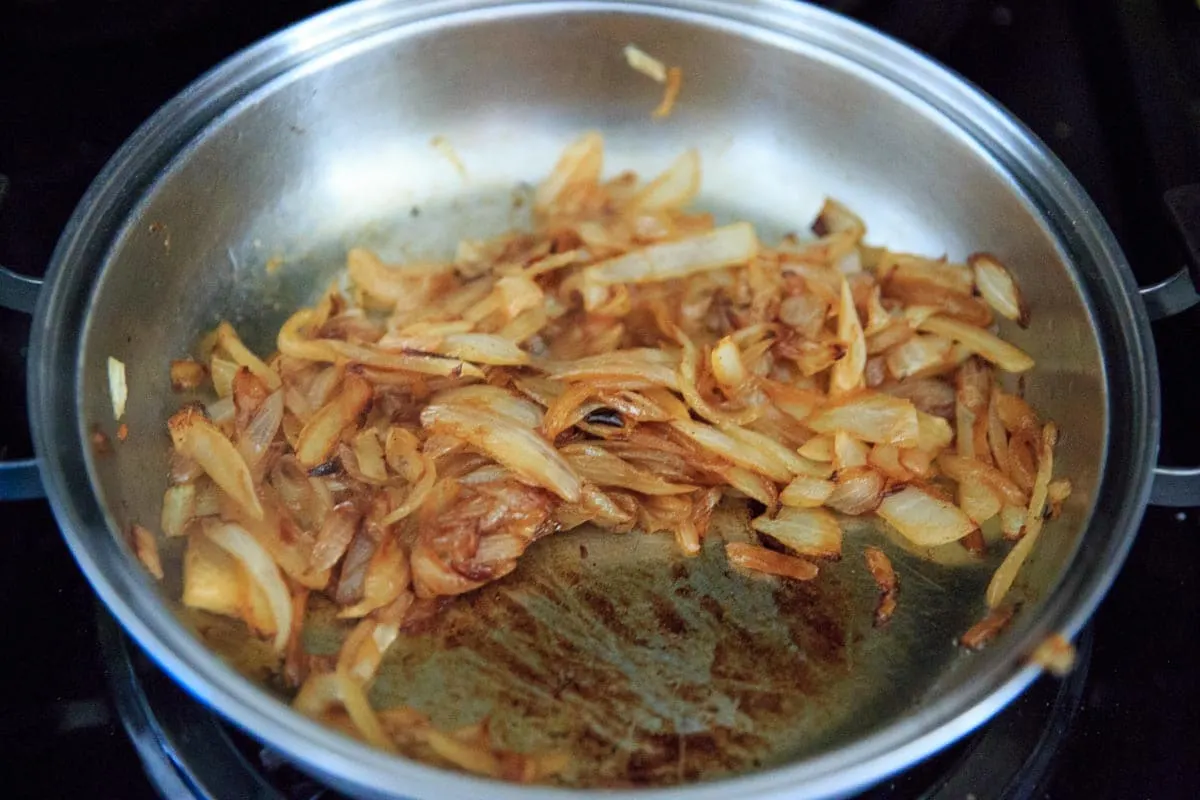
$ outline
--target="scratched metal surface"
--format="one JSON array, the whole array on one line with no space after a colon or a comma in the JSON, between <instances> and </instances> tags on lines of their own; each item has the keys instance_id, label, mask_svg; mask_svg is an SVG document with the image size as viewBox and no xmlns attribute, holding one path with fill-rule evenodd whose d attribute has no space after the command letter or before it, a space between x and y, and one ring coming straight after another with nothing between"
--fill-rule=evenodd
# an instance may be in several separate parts
<instances>
[{"instance_id":1,"label":"scratched metal surface","mask_svg":"<svg viewBox=\"0 0 1200 800\"><path fill-rule=\"evenodd\" d=\"M747 511L735 502L719 508L700 557L683 557L669 535L611 534L590 528L548 537L531 548L515 573L456 601L423 630L402 636L389 653L369 695L376 708L407 704L431 715L437 725L450 729L488 717L499 745L523 751L565 750L573 759L561 782L582 788L663 785L709 779L780 763L849 741L883 718L917 706L944 674L972 658L954 647L952 640L980 614L982 589L990 569L946 548L940 560L963 562L955 567L916 558L867 524L849 524L844 559L822 564L822 575L807 583L746 574L725 563L723 542L748 538ZM867 543L881 545L894 559L902 584L899 611L885 630L871 627L876 591L860 554ZM235 625L204 615L199 628L211 644L261 680L270 661L264 645L246 639ZM305 640L314 653L334 653L350 626L318 611L309 620Z\"/></svg>"}]
</instances>

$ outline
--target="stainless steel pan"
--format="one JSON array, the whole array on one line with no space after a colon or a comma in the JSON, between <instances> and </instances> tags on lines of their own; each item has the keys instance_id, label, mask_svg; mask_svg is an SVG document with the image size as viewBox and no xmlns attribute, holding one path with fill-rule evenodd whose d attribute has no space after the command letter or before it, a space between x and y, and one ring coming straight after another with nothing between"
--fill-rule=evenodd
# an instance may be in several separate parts
<instances>
[{"instance_id":1,"label":"stainless steel pan","mask_svg":"<svg viewBox=\"0 0 1200 800\"><path fill-rule=\"evenodd\" d=\"M687 146L699 147L706 167L702 204L721 214L753 219L768 236L805 227L827 192L862 213L876 242L927 254L996 251L1016 270L1034 310L1031 328L1007 333L1038 360L1027 396L1063 429L1060 463L1077 488L1061 518L1049 525L1017 587L1023 607L1011 629L981 654L962 652L954 639L984 612L983 589L997 558L976 564L948 549L929 561L874 528L851 531L854 543L878 542L893 556L903 584L900 609L888 630L869 627L875 591L858 558L847 558L810 586L783 587L733 576L715 558L680 559L667 538L582 533L550 538L532 550L517 573L461 602L430 632L407 639L392 652L372 694L376 701L413 703L448 725L491 713L500 738L515 747L564 747L577 754L576 785L650 787L664 797L833 796L849 793L919 760L985 721L1038 675L1027 654L1050 633L1076 634L1118 570L1150 493L1158 433L1157 377L1146 311L1111 233L1077 184L1039 142L987 98L939 66L889 39L827 12L789 1L525 2L375 0L339 8L263 41L206 75L150 119L105 167L64 231L37 305L29 364L29 404L41 478L68 543L102 599L144 648L197 697L347 793L365 797L559 797L572 790L499 785L384 755L296 715L254 672L254 645L234 627L196 619L176 608L177 574L160 587L143 574L118 534L132 522L157 520L167 465L168 359L188 352L197 332L226 317L263 351L288 311L312 296L354 243L375 246L389 256L444 255L460 236L494 234L521 222L512 192L545 174L564 144L585 128L605 133L612 167L654 171ZM652 121L658 88L626 68L620 49L631 41L684 70L684 91L670 120ZM129 364L131 438L101 458L87 444L93 427L112 428L104 365L110 355ZM1154 291L1155 308L1173 308L1192 297L1186 277ZM1195 486L1195 471L1159 472L1163 496ZM9 494L34 489L32 464L3 472ZM5 302L19 306L29 287L4 274ZM336 628L316 623L309 642L330 648ZM438 135L453 145L462 173L430 143ZM745 521L727 512L718 524L737 532Z\"/></svg>"}]
</instances>

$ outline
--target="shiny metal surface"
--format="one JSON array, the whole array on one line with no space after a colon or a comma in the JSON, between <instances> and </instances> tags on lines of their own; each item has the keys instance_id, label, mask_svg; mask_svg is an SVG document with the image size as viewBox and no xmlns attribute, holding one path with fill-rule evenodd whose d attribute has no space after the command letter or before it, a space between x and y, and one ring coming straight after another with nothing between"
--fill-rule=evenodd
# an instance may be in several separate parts
<instances>
[{"instance_id":1,"label":"shiny metal surface","mask_svg":"<svg viewBox=\"0 0 1200 800\"><path fill-rule=\"evenodd\" d=\"M1154 471L1150 502L1154 505L1177 508L1194 506L1200 489L1200 467L1171 467L1157 466Z\"/></svg>"},{"instance_id":2,"label":"shiny metal surface","mask_svg":"<svg viewBox=\"0 0 1200 800\"><path fill-rule=\"evenodd\" d=\"M1140 288L1141 299L1151 320L1159 320L1182 313L1200 303L1200 298L1190 268L1185 268L1157 284ZM1169 507L1186 507L1195 505L1200 495L1200 467L1173 467L1155 466L1150 502L1154 505Z\"/></svg>"},{"instance_id":3,"label":"shiny metal surface","mask_svg":"<svg viewBox=\"0 0 1200 800\"><path fill-rule=\"evenodd\" d=\"M827 576L847 593L833 625L844 641L844 671L824 670L810 699L783 698L778 726L763 712L744 723L771 735L767 751L679 778L737 776L659 791L662 797L837 796L865 786L926 756L988 719L1037 675L1024 658L1050 632L1076 633L1119 568L1146 502L1158 430L1157 380L1146 318L1123 258L1091 202L1047 151L989 100L933 63L882 36L821 10L790 2L416 2L384 1L345 6L266 40L198 81L136 133L91 187L60 241L35 321L30 366L30 408L49 495L69 545L103 599L148 652L202 700L347 793L365 797L559 797L565 790L498 785L387 756L306 720L213 654L171 608L178 577L156 587L133 562L118 533L134 521L156 520L168 461L162 422L178 400L167 391L167 359L187 352L197 332L225 316L262 350L289 309L312 295L352 243L379 247L386 257L442 255L464 234L479 237L514 225L513 188L544 175L565 143L588 127L607 135L610 169L655 170L685 147L698 146L705 161L704 207L756 221L767 236L804 227L828 192L862 213L875 243L959 258L974 250L993 250L1014 268L1033 306L1033 326L1006 332L1039 360L1027 396L1063 427L1060 466L1077 488L1063 516L1047 528L1019 585L1025 607L1007 634L979 655L960 652L953 637L983 612L982 590L993 563L961 566L915 559L890 540L904 586L900 611L889 630L858 632L870 589L854 551ZM680 615L707 634L667 658L667 669L617 706L644 732L683 736L691 709L677 696L656 710L649 701L691 674L699 685L729 630L702 619L696 604L673 598ZM617 619L636 618L637 600L670 592L659 573L675 564L663 543L631 535L594 543L604 561L580 577L581 588L612 596ZM496 700L511 675L471 683L469 665L447 666L437 680L462 685L465 700L422 684L398 654L387 666L394 696L446 716ZM650 120L658 89L625 67L620 50L630 40L685 70L684 92L670 120ZM110 354L129 365L129 439L108 456L93 455L86 442L92 427L113 428L104 370ZM808 663L820 646L790 633L794 621L772 595L751 642ZM579 742L593 729L572 700L538 713ZM547 636L523 644L515 624L500 636L507 646L540 657L552 653ZM685 584L741 592L696 561ZM645 579L616 596L640 547L649 549ZM613 640L612 663L628 663L648 645L630 637ZM450 143L466 168L462 174L430 144L437 135ZM550 561L581 543L564 536L536 552ZM538 592L538 583L517 578L492 592ZM548 619L571 619L573 594ZM278 256L284 266L269 275L264 266ZM581 783L611 782L595 771Z\"/></svg>"},{"instance_id":4,"label":"shiny metal surface","mask_svg":"<svg viewBox=\"0 0 1200 800\"><path fill-rule=\"evenodd\" d=\"M0 265L0 307L31 314L36 306L38 295L42 285L41 280L15 272Z\"/></svg>"},{"instance_id":5,"label":"shiny metal surface","mask_svg":"<svg viewBox=\"0 0 1200 800\"><path fill-rule=\"evenodd\" d=\"M32 499L44 496L40 479L38 464L35 458L0 461L0 501ZM17 273L0 265L0 307L29 314L34 310L42 281ZM0 185L0 198L4 188Z\"/></svg>"},{"instance_id":6,"label":"shiny metal surface","mask_svg":"<svg viewBox=\"0 0 1200 800\"><path fill-rule=\"evenodd\" d=\"M143 653L121 632L109 613L97 614L101 647L121 722L135 743L146 770L164 798L193 798L279 800L286 798L327 798L331 793L302 784L297 786L289 770L278 768L289 764L267 747L256 756L241 749L215 715L185 697L175 683L148 661ZM1031 796L1053 769L1076 711L1082 703L1089 673L1093 632L1088 626L1077 637L1078 656L1075 668L1063 679L1044 675L953 756L945 755L869 792L868 797L905 797L921 791L925 800L960 800L970 794L984 800ZM910 791L897 790L897 783Z\"/></svg>"},{"instance_id":7,"label":"shiny metal surface","mask_svg":"<svg viewBox=\"0 0 1200 800\"><path fill-rule=\"evenodd\" d=\"M1188 268L1182 268L1175 274L1154 285L1141 287L1139 292L1147 313L1152 321L1161 319L1181 313L1200 303L1200 298Z\"/></svg>"}]
</instances>

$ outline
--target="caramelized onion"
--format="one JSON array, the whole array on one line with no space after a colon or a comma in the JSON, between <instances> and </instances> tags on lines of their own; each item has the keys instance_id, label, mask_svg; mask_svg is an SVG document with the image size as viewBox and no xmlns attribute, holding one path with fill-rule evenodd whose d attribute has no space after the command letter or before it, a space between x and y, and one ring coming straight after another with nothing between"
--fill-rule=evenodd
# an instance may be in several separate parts
<instances>
[{"instance_id":1,"label":"caramelized onion","mask_svg":"<svg viewBox=\"0 0 1200 800\"><path fill-rule=\"evenodd\" d=\"M533 195L533 229L461 241L452 262L390 264L363 247L348 251L345 270L310 307L294 311L278 331L276 353L252 353L227 321L202 339L194 358L170 365L175 390L206 392L171 418L172 467L159 521L165 537L182 537L184 604L234 618L275 645L283 686L299 687L295 707L367 741L493 777L528 781L563 768L561 755L523 756L496 749L483 724L443 733L413 709L372 709L368 689L400 631L424 627L449 598L505 578L539 538L587 523L605 531L663 533L688 557L712 558L703 541L719 501L753 506L752 533L731 531L724 549L729 565L801 581L818 576L815 560L839 558L845 546L838 513L891 523L914 558L954 540L977 556L986 550L980 524L998 525L1009 551L988 587L987 603L1002 603L1047 520L1059 516L1071 482L1052 475L1055 427L1043 426L1025 400L1000 390L996 371L1025 372L1034 361L994 332L993 314L1025 324L1029 314L1010 271L992 256L975 254L968 265L893 252L864 242L866 222L835 200L827 200L813 224L814 241L790 235L771 247L748 221L717 225L712 214L684 210L700 191L700 156L690 149L649 183L626 171L605 179L603 139L590 132L571 144ZM306 654L300 634L323 593L354 623L336 658ZM882 549L866 547L866 565L879 589L876 626L893 618L898 588L896 572ZM631 48L630 64L664 83L664 115L678 91L681 72ZM163 575L154 533L134 525L130 543L147 570ZM129 399L123 365L113 359L111 393L117 417Z\"/></svg>"}]
</instances>

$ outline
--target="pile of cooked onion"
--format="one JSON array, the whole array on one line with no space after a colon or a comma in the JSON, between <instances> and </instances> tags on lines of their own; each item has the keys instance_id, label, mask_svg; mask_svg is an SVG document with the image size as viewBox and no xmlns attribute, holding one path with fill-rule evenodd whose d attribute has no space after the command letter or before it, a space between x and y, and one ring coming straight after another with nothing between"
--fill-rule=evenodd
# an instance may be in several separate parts
<instances>
[{"instance_id":1,"label":"pile of cooked onion","mask_svg":"<svg viewBox=\"0 0 1200 800\"><path fill-rule=\"evenodd\" d=\"M605 180L601 136L588 133L570 146L535 194L533 230L461 244L453 261L390 266L362 248L349 251L346 274L313 305L295 312L279 331L276 354L256 356L225 323L203 341L198 359L174 362L171 381L177 390L213 389L211 403L187 405L168 421L175 453L161 518L162 534L187 538L183 572L185 605L237 618L273 644L298 708L386 749L417 744L433 757L473 772L532 781L563 767L556 755L518 755L493 748L485 726L444 734L411 709L373 710L365 697L385 653L409 622L434 614L439 598L462 594L509 574L535 540L583 525L674 535L682 554L697 556L715 506L725 497L756 504L756 543L730 542L725 557L735 566L801 581L817 578L821 561L843 555L841 515L875 515L920 548L958 543L977 552L988 546L980 527L991 521L1013 545L987 589L988 606L1010 616L1005 597L1044 523L1070 492L1069 482L1052 480L1055 426L1042 421L1001 377L1030 370L1034 360L995 333L998 316L1024 326L1029 313L1011 273L993 255L973 254L964 265L866 245L864 222L836 201L826 201L807 240L792 236L767 247L746 221L718 226L710 215L687 210L700 185L700 158L688 151L648 184L627 172ZM299 635L312 593L323 593L355 626L335 659L306 655ZM867 547L862 554L881 591L875 624L886 624L897 606L898 576L882 550ZM153 534L139 527L135 551L161 576Z\"/></svg>"}]
</instances>

